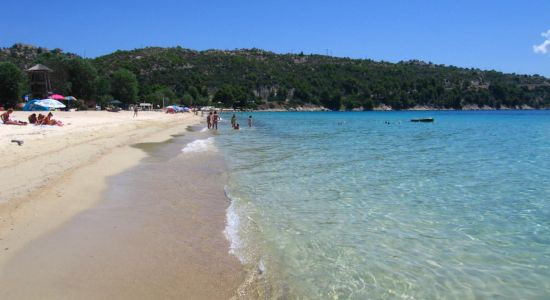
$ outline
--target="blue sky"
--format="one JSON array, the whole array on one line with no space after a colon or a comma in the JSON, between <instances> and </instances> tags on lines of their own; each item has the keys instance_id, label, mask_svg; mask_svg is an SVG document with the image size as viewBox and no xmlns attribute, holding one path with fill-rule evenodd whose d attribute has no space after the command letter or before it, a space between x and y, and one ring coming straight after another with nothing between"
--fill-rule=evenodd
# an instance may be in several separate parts
<instances>
[{"instance_id":1,"label":"blue sky","mask_svg":"<svg viewBox=\"0 0 550 300\"><path fill-rule=\"evenodd\" d=\"M550 0L513 1L481 0L448 1L444 0L312 1L277 1L247 0L219 1L203 0L187 1L165 0L148 1L60 0L2 0L2 15L0 19L0 46L6 47L18 42L51 48L59 48L89 57L106 54L118 49L132 49L147 46L180 46L199 50L210 49L260 48L280 53L293 52L316 53L396 62L401 60L418 59L443 64L528 74L539 74L550 77L550 40L550 35L540 35L550 29ZM535 54L534 45L540 45Z\"/></svg>"}]
</instances>

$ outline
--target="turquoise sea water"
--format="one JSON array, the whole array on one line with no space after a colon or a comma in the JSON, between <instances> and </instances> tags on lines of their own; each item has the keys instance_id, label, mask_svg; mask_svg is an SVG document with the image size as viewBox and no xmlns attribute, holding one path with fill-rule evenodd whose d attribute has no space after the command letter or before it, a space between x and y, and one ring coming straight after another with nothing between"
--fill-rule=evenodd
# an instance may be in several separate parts
<instances>
[{"instance_id":1,"label":"turquoise sea water","mask_svg":"<svg viewBox=\"0 0 550 300\"><path fill-rule=\"evenodd\" d=\"M226 233L232 244L231 251L240 258L252 274L247 287L249 293L266 298L347 299L550 299L550 111L497 111L465 112L442 111L437 112L279 113L254 113L255 126L237 131L229 129L227 114L214 143L226 157L229 173L226 191L232 202L228 214ZM411 117L435 117L435 123L410 123ZM246 124L247 115L238 114L240 124Z\"/></svg>"}]
</instances>

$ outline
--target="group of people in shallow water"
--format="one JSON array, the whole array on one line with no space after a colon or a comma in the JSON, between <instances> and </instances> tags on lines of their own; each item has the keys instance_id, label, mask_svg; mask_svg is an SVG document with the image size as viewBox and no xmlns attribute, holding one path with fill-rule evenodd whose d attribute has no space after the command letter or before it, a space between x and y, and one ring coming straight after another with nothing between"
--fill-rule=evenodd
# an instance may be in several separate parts
<instances>
[{"instance_id":1,"label":"group of people in shallow water","mask_svg":"<svg viewBox=\"0 0 550 300\"><path fill-rule=\"evenodd\" d=\"M233 129L238 130L240 129L240 125L241 124L237 123L237 118L235 114L233 114L231 118L231 124ZM252 117L253 116L249 115L248 120L248 127L252 127Z\"/></svg>"},{"instance_id":2,"label":"group of people in shallow water","mask_svg":"<svg viewBox=\"0 0 550 300\"><path fill-rule=\"evenodd\" d=\"M218 128L218 123L220 119L220 116L217 111L213 111L215 112L210 112L207 116L207 121L208 129L213 129L217 130ZM240 125L241 124L237 123L237 118L235 114L231 117L231 125L233 129L238 130L240 129ZM252 127L252 117L251 114L248 118L248 127Z\"/></svg>"},{"instance_id":3,"label":"group of people in shallow water","mask_svg":"<svg viewBox=\"0 0 550 300\"><path fill-rule=\"evenodd\" d=\"M207 123L208 129L213 129L217 130L218 128L218 123L220 119L220 117L216 110L212 113L211 111L207 116Z\"/></svg>"},{"instance_id":4,"label":"group of people in shallow water","mask_svg":"<svg viewBox=\"0 0 550 300\"><path fill-rule=\"evenodd\" d=\"M2 120L3 124L10 125L17 125L24 126L28 124L41 125L63 126L64 124L59 120L53 119L53 114L54 113L50 112L46 115L33 113L28 117L28 122L10 119L10 115L13 113L13 109L8 109L7 111L0 115L0 119Z\"/></svg>"}]
</instances>

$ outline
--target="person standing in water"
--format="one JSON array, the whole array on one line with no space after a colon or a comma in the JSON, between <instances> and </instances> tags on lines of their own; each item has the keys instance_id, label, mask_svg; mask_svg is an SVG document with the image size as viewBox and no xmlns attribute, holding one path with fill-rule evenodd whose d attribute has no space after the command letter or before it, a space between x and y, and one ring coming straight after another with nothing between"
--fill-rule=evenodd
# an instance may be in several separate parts
<instances>
[{"instance_id":1,"label":"person standing in water","mask_svg":"<svg viewBox=\"0 0 550 300\"><path fill-rule=\"evenodd\" d=\"M212 127L212 112L208 112L210 113L207 116L207 123L208 129L211 129Z\"/></svg>"},{"instance_id":2,"label":"person standing in water","mask_svg":"<svg viewBox=\"0 0 550 300\"><path fill-rule=\"evenodd\" d=\"M231 118L231 125L234 129L237 123L237 119L235 114L233 114Z\"/></svg>"},{"instance_id":3,"label":"person standing in water","mask_svg":"<svg viewBox=\"0 0 550 300\"><path fill-rule=\"evenodd\" d=\"M253 116L249 115L248 120L248 127L252 127L253 122L252 117Z\"/></svg>"},{"instance_id":4,"label":"person standing in water","mask_svg":"<svg viewBox=\"0 0 550 300\"><path fill-rule=\"evenodd\" d=\"M212 117L212 128L216 130L218 129L218 126L219 116L217 112L218 111L215 111Z\"/></svg>"}]
</instances>

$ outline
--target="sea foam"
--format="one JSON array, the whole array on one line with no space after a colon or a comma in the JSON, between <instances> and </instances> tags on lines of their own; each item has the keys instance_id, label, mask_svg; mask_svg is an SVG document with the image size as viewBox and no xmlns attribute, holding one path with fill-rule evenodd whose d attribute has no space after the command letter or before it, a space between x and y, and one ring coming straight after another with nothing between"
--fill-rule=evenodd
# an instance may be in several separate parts
<instances>
[{"instance_id":1,"label":"sea foam","mask_svg":"<svg viewBox=\"0 0 550 300\"><path fill-rule=\"evenodd\" d=\"M189 143L182 149L183 154L184 153L193 153L211 151L217 151L217 150L214 145L214 139L215 138L212 137L205 139L199 139Z\"/></svg>"},{"instance_id":2,"label":"sea foam","mask_svg":"<svg viewBox=\"0 0 550 300\"><path fill-rule=\"evenodd\" d=\"M231 198L227 190L227 185L224 189L225 191L226 197L230 199L230 204L226 211L226 226L224 230L224 234L226 238L230 243L229 253L235 255L243 264L247 262L245 258L239 251L243 246L243 242L240 237L239 232L240 222L240 218L237 212L235 200Z\"/></svg>"}]
</instances>

